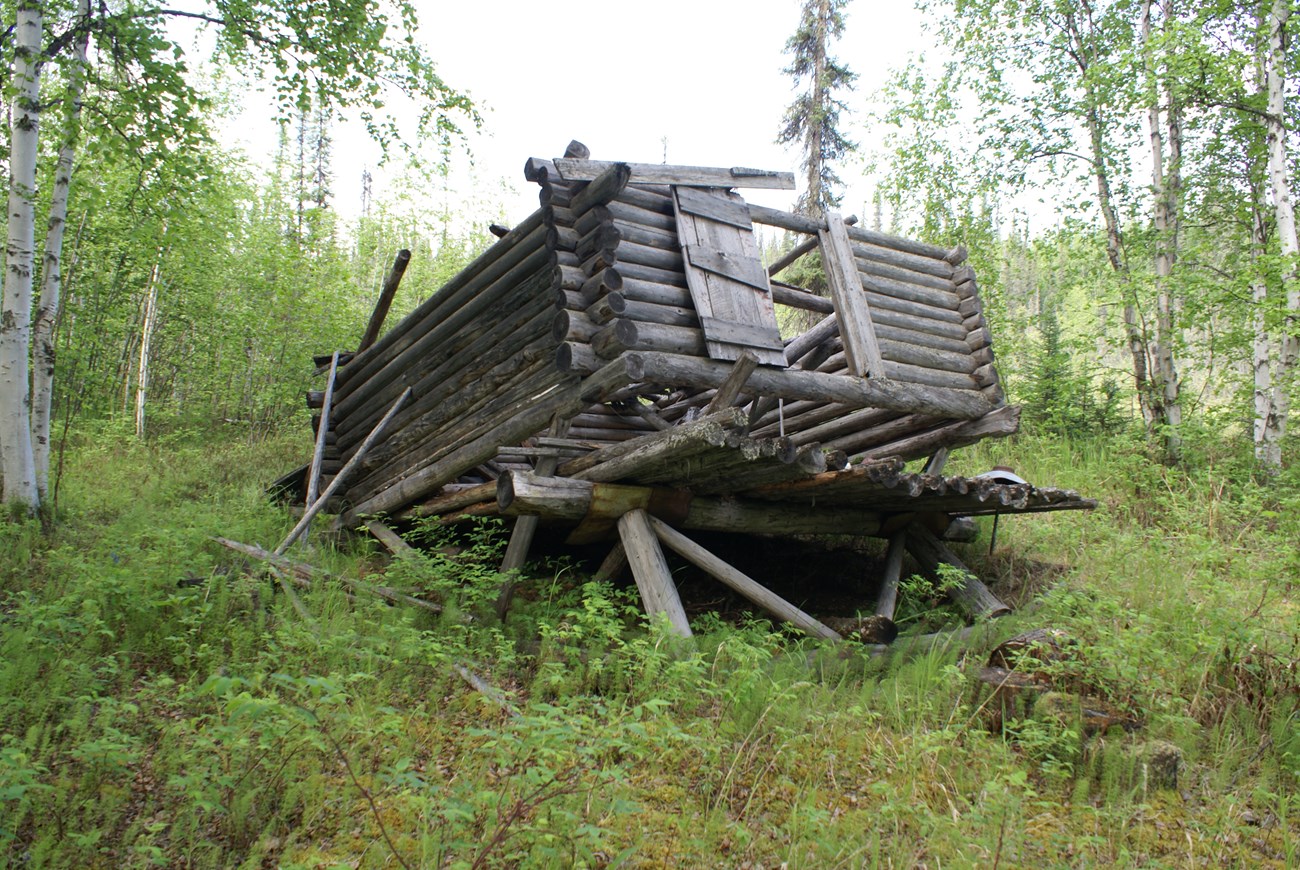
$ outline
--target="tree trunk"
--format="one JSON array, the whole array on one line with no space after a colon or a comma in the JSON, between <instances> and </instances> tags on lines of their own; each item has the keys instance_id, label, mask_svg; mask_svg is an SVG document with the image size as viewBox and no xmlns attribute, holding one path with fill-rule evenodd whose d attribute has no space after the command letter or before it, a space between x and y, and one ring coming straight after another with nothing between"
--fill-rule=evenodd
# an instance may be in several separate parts
<instances>
[{"instance_id":1,"label":"tree trunk","mask_svg":"<svg viewBox=\"0 0 1300 870\"><path fill-rule=\"evenodd\" d=\"M4 476L3 501L34 514L40 505L32 450L30 424L30 387L28 370L34 253L34 205L38 148L40 55L43 25L40 4L29 0L21 0L17 8L13 76L15 94L11 109L10 172L8 207L8 232L3 300L0 306L0 471Z\"/></svg>"},{"instance_id":2,"label":"tree trunk","mask_svg":"<svg viewBox=\"0 0 1300 870\"><path fill-rule=\"evenodd\" d=\"M1251 287L1254 309L1253 365L1254 383L1254 448L1257 462L1266 469L1279 469L1281 464L1281 433L1273 402L1271 368L1275 353L1269 332L1267 315L1268 291L1267 275L1262 264L1267 246L1267 225L1263 190L1252 184L1252 226L1251 259L1254 270Z\"/></svg>"},{"instance_id":3,"label":"tree trunk","mask_svg":"<svg viewBox=\"0 0 1300 870\"><path fill-rule=\"evenodd\" d=\"M164 250L160 245L147 287L142 319L135 396L135 422L136 438L145 438L145 411L147 398L151 344L157 316L157 301L161 267Z\"/></svg>"},{"instance_id":4,"label":"tree trunk","mask_svg":"<svg viewBox=\"0 0 1300 870\"><path fill-rule=\"evenodd\" d=\"M1144 71L1146 79L1147 118L1152 156L1152 184L1155 235L1154 268L1157 297L1157 339L1153 352L1155 368L1151 398L1151 425L1164 428L1158 435L1164 439L1166 460L1177 461L1181 454L1181 412L1178 380L1173 352L1173 322L1170 292L1170 280L1176 249L1173 226L1176 203L1172 202L1173 191L1170 177L1177 172L1175 155L1181 148L1181 127L1171 93L1168 110L1171 156L1166 175L1165 150L1160 113L1160 82L1151 46L1151 0L1143 0L1140 27Z\"/></svg>"},{"instance_id":5,"label":"tree trunk","mask_svg":"<svg viewBox=\"0 0 1300 870\"><path fill-rule=\"evenodd\" d=\"M89 33L87 29L78 38L68 73L69 108L62 137L49 213L44 250L41 291L33 335L32 394L32 442L35 478L39 496L43 501L48 490L50 454L50 428L55 360L55 326L60 314L62 282L61 262L71 176L79 131ZM79 0L78 18L89 19L89 0Z\"/></svg>"},{"instance_id":6,"label":"tree trunk","mask_svg":"<svg viewBox=\"0 0 1300 870\"><path fill-rule=\"evenodd\" d=\"M1288 385L1300 354L1300 277L1297 273L1297 257L1300 252L1300 244L1297 240L1295 212L1289 183L1285 134L1285 101L1286 27L1290 12L1289 3L1284 0L1274 0L1268 19L1268 52L1265 59L1265 71L1268 108L1266 121L1269 171L1280 250L1283 257L1282 279L1285 292L1287 314L1282 332L1280 355L1273 370L1271 412L1273 433L1277 441L1261 457L1269 469L1277 470L1281 464L1280 443L1285 435L1289 412Z\"/></svg>"}]
</instances>

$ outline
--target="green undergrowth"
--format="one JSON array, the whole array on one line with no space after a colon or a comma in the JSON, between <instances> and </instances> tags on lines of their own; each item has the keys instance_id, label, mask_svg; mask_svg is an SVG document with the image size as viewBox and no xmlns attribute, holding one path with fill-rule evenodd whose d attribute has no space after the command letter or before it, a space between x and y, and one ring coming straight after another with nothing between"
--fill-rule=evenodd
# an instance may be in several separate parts
<instances>
[{"instance_id":1,"label":"green undergrowth","mask_svg":"<svg viewBox=\"0 0 1300 870\"><path fill-rule=\"evenodd\" d=\"M312 618L305 621L261 568L210 541L215 534L272 548L293 520L263 497L264 486L307 453L298 439L138 445L98 437L78 445L69 458L54 532L11 521L0 526L0 861L14 867L997 866L1295 866L1300 859L1300 691L1297 673L1300 512L1295 481L1250 482L1248 469L1206 459L1186 473L1159 467L1121 444L1020 438L959 453L949 470L968 473L1004 463L1035 482L1075 488L1099 501L1097 511L1002 518L990 553L991 519L961 555L1019 610L967 639L922 654L881 658L801 641L766 621L697 616L689 644L642 622L633 586L592 582L570 562L535 563L505 625L491 617L502 537L485 525L460 538L455 558L432 554L390 563L367 541L293 553L338 575L370 577L442 602L441 615L356 597L328 582L300 595ZM1030 665L1062 687L1063 704L997 703L972 675L1000 639L1045 626L1070 638L1067 656ZM1090 728L1079 708L1099 704L1132 727ZM1153 746L1182 756L1176 783L1159 774Z\"/></svg>"}]
</instances>

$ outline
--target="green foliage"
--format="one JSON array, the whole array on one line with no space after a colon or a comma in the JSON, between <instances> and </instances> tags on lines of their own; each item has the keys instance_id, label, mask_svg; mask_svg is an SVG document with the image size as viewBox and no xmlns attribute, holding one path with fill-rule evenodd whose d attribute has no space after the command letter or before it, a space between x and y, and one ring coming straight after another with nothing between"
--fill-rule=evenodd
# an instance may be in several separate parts
<instances>
[{"instance_id":1,"label":"green foliage","mask_svg":"<svg viewBox=\"0 0 1300 870\"><path fill-rule=\"evenodd\" d=\"M209 543L213 533L262 543L280 538L292 520L264 499L262 484L308 450L300 439L138 442L107 432L74 435L57 533L44 539L32 524L0 526L0 861L35 865L556 866L739 862L815 866L936 862L959 865L1178 862L1189 856L1242 865L1288 860L1300 835L1293 798L1300 778L1294 633L1297 517L1290 489L1255 486L1222 457L1192 473L1153 465L1124 443L1041 436L984 444L949 461L957 474L1008 463L1028 477L1077 487L1103 502L1100 511L1003 520L992 557L978 545L962 556L982 577L1037 599L991 626L990 638L879 662L797 641L756 616L738 626L701 614L689 645L645 621L632 584L589 581L568 563L534 565L504 626L491 617L502 534L486 524L457 535L455 556L434 551L380 567L374 548L319 549L311 558L324 567L443 600L442 616L347 597L328 585L302 594L316 627L303 623L263 572ZM1041 653L1024 664L1048 675L1063 698L1092 697L1144 722L1140 731L1088 734L1075 717L1030 710L993 733L984 724L989 703L969 674L999 637L1048 625L1075 639L1064 658ZM1185 757L1177 794L1148 786L1140 747L1157 740L1174 745ZM902 602L936 600L952 576L910 581ZM470 689L457 667L487 680L499 695ZM446 532L431 530L430 547L449 548ZM1181 832L1193 826L1206 836L1189 844Z\"/></svg>"}]
</instances>

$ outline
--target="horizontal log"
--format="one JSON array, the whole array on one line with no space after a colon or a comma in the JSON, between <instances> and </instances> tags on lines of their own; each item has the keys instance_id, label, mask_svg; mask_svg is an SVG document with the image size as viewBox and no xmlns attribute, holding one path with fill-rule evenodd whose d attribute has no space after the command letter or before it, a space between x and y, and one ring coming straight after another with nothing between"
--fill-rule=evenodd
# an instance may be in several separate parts
<instances>
[{"instance_id":1,"label":"horizontal log","mask_svg":"<svg viewBox=\"0 0 1300 870\"><path fill-rule=\"evenodd\" d=\"M874 459L894 456L906 460L927 456L944 447L951 449L968 446L986 438L1005 437L1013 434L1018 430L1020 410L1019 406L1003 406L975 420L969 420L951 424L863 451L854 458Z\"/></svg>"},{"instance_id":2,"label":"horizontal log","mask_svg":"<svg viewBox=\"0 0 1300 870\"><path fill-rule=\"evenodd\" d=\"M785 398L840 402L852 407L871 407L908 412L930 413L957 419L975 419L986 415L991 407L983 397L974 392L941 389L882 380L873 380L809 372L761 368L750 377L750 387L758 394ZM628 383L647 382L665 385L716 388L724 381L732 366L725 362L661 353L637 352L624 354L614 362L620 365Z\"/></svg>"},{"instance_id":3,"label":"horizontal log","mask_svg":"<svg viewBox=\"0 0 1300 870\"><path fill-rule=\"evenodd\" d=\"M593 373L602 367L606 361L599 357L588 344L573 342L566 342L557 346L555 353L555 363L557 370L564 373L589 374Z\"/></svg>"},{"instance_id":4,"label":"horizontal log","mask_svg":"<svg viewBox=\"0 0 1300 870\"><path fill-rule=\"evenodd\" d=\"M620 202L662 214L669 215L675 214L669 187L664 185L652 186L634 183L630 185L621 192L619 198Z\"/></svg>"},{"instance_id":5,"label":"horizontal log","mask_svg":"<svg viewBox=\"0 0 1300 870\"><path fill-rule=\"evenodd\" d=\"M652 281L622 276L622 287L610 292L619 292L629 301L643 302L689 309L694 310L694 304L690 291L684 284L678 285L659 283Z\"/></svg>"},{"instance_id":6,"label":"horizontal log","mask_svg":"<svg viewBox=\"0 0 1300 870\"><path fill-rule=\"evenodd\" d=\"M411 507L396 516L402 519L441 515L494 498L497 484L494 480L479 484L455 488L445 487L445 491L423 503Z\"/></svg>"},{"instance_id":7,"label":"horizontal log","mask_svg":"<svg viewBox=\"0 0 1300 870\"><path fill-rule=\"evenodd\" d=\"M771 285L773 302L804 310L815 311L821 313L834 313L834 303L828 298L819 296L801 288L772 280Z\"/></svg>"},{"instance_id":8,"label":"horizontal log","mask_svg":"<svg viewBox=\"0 0 1300 870\"><path fill-rule=\"evenodd\" d=\"M622 289L624 280L621 274L615 268L606 268L594 273L583 281L580 287L580 293L584 302L584 308L588 306L602 295Z\"/></svg>"},{"instance_id":9,"label":"horizontal log","mask_svg":"<svg viewBox=\"0 0 1300 870\"><path fill-rule=\"evenodd\" d=\"M562 477L542 477L524 472L509 472L498 480L497 506L501 514L508 516L534 515L555 520L574 522L590 519L616 520L625 511L638 506L654 514L661 504L677 516L666 517L682 529L790 536L809 534L877 535L882 527L879 515L873 512L847 508L823 509L809 506L698 496L690 498L683 515L681 508L683 499L678 491L658 488L589 482ZM598 489L608 494L598 498L593 495Z\"/></svg>"},{"instance_id":10,"label":"horizontal log","mask_svg":"<svg viewBox=\"0 0 1300 870\"><path fill-rule=\"evenodd\" d=\"M563 310L555 313L552 321L551 336L556 342L570 342L589 343L594 335L601 329L601 325L595 323L585 312Z\"/></svg>"},{"instance_id":11,"label":"horizontal log","mask_svg":"<svg viewBox=\"0 0 1300 870\"><path fill-rule=\"evenodd\" d=\"M642 323L625 319L617 319L597 331L589 342L599 356L609 359L630 351L656 351L691 356L702 356L706 354L704 334L700 329L652 323Z\"/></svg>"},{"instance_id":12,"label":"horizontal log","mask_svg":"<svg viewBox=\"0 0 1300 870\"><path fill-rule=\"evenodd\" d=\"M619 220L613 220L610 226L618 232L622 240L632 243L667 250L679 250L681 246L676 232L664 230Z\"/></svg>"},{"instance_id":13,"label":"horizontal log","mask_svg":"<svg viewBox=\"0 0 1300 870\"><path fill-rule=\"evenodd\" d=\"M610 293L599 299L587 309L586 314L594 323L605 324L619 317L636 321L694 328L699 329L699 320L693 308L671 305L664 305L628 299L622 292Z\"/></svg>"},{"instance_id":14,"label":"horizontal log","mask_svg":"<svg viewBox=\"0 0 1300 870\"><path fill-rule=\"evenodd\" d=\"M855 261L864 289L890 296L938 308L945 311L955 311L962 301L947 283L940 279L904 272L859 259ZM924 277L935 285L947 285L941 288L920 282Z\"/></svg>"},{"instance_id":15,"label":"horizontal log","mask_svg":"<svg viewBox=\"0 0 1300 870\"><path fill-rule=\"evenodd\" d=\"M625 281L632 279L678 287L687 287L685 272L658 268L628 261L619 260L617 269Z\"/></svg>"},{"instance_id":16,"label":"horizontal log","mask_svg":"<svg viewBox=\"0 0 1300 870\"><path fill-rule=\"evenodd\" d=\"M918 255L886 247L863 242L852 244L852 249L856 257L912 273L919 273L939 279L945 282L940 287L951 291L956 280L956 271L952 265L944 259Z\"/></svg>"},{"instance_id":17,"label":"horizontal log","mask_svg":"<svg viewBox=\"0 0 1300 870\"><path fill-rule=\"evenodd\" d=\"M882 357L888 361L944 371L969 374L978 367L969 352L961 353L892 340L881 337L879 341Z\"/></svg>"},{"instance_id":18,"label":"horizontal log","mask_svg":"<svg viewBox=\"0 0 1300 870\"><path fill-rule=\"evenodd\" d=\"M716 414L676 428L643 436L640 443L634 446L622 446L598 450L559 466L557 473L563 476L572 477L598 465L625 457L634 450L660 441L679 437L680 433L696 430L708 431L709 427L719 427L727 431L736 431L745 425L745 416L738 409L726 409Z\"/></svg>"},{"instance_id":19,"label":"horizontal log","mask_svg":"<svg viewBox=\"0 0 1300 870\"><path fill-rule=\"evenodd\" d=\"M615 200L606 206L609 217L616 220L666 231L676 232L676 220L671 211L665 214Z\"/></svg>"},{"instance_id":20,"label":"horizontal log","mask_svg":"<svg viewBox=\"0 0 1300 870\"><path fill-rule=\"evenodd\" d=\"M759 188L793 190L795 185L793 173L750 169L737 167L721 168L628 163L631 183L693 186ZM600 161L558 158L553 163L565 181L589 180L608 170L612 164Z\"/></svg>"},{"instance_id":21,"label":"horizontal log","mask_svg":"<svg viewBox=\"0 0 1300 870\"><path fill-rule=\"evenodd\" d=\"M849 227L848 234L851 240L861 242L929 258L944 259L951 253L950 249L926 243L900 237L861 227Z\"/></svg>"}]
</instances>

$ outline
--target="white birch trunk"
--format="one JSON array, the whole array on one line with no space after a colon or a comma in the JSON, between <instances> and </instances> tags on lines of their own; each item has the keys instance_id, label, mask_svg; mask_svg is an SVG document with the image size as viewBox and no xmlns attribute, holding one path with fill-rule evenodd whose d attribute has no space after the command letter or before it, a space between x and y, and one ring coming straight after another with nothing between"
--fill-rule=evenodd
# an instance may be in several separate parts
<instances>
[{"instance_id":1,"label":"white birch trunk","mask_svg":"<svg viewBox=\"0 0 1300 870\"><path fill-rule=\"evenodd\" d=\"M34 513L41 504L36 484L30 430L29 354L35 233L34 207L39 116L39 67L42 33L42 8L33 0L20 0L17 11L14 54L13 83L16 91L11 109L10 172L8 207L8 231L3 299L0 303L0 470L3 474L3 501Z\"/></svg>"},{"instance_id":2,"label":"white birch trunk","mask_svg":"<svg viewBox=\"0 0 1300 870\"><path fill-rule=\"evenodd\" d=\"M1169 287L1172 270L1174 241L1171 232L1171 216L1170 185L1166 176L1165 151L1160 112L1160 82L1151 46L1151 14L1152 0L1144 0L1141 11L1140 32L1146 88L1148 130L1151 144L1155 241L1154 268L1157 297L1156 343L1153 349L1154 362L1153 393L1158 395L1159 406L1154 409L1152 422L1157 425L1164 424L1165 457L1172 461L1179 460L1181 453L1181 414L1178 377L1173 351L1173 319ZM1171 105L1170 110L1171 140L1177 128Z\"/></svg>"},{"instance_id":3,"label":"white birch trunk","mask_svg":"<svg viewBox=\"0 0 1300 870\"><path fill-rule=\"evenodd\" d=\"M1256 461L1266 468L1279 468L1281 463L1281 438L1274 409L1271 373L1272 360L1276 352L1268 330L1266 311L1268 302L1267 280L1260 262L1266 252L1267 232L1263 195L1257 188L1252 191L1252 233L1251 260L1255 270L1252 282L1252 299L1254 306L1253 371L1254 379L1254 445Z\"/></svg>"},{"instance_id":4,"label":"white birch trunk","mask_svg":"<svg viewBox=\"0 0 1300 870\"><path fill-rule=\"evenodd\" d=\"M33 330L32 367L32 411L31 434L36 487L43 501L48 491L53 383L55 367L55 328L61 309L62 272L61 267L71 176L79 132L89 32L79 35L68 72L68 110L57 164L44 246L41 293ZM78 18L89 23L89 0L79 0Z\"/></svg>"},{"instance_id":5,"label":"white birch trunk","mask_svg":"<svg viewBox=\"0 0 1300 870\"><path fill-rule=\"evenodd\" d=\"M1296 269L1300 244L1297 239L1295 214L1288 175L1284 120L1285 114L1285 71L1286 57L1285 38L1290 9L1288 0L1274 0L1268 19L1268 52L1265 59L1265 72L1268 108L1266 121L1269 171L1278 237L1284 261L1283 278L1287 310L1281 342L1281 351L1273 369L1271 410L1272 426L1266 418L1263 426L1257 421L1256 432L1266 440L1256 444L1257 453L1268 467L1279 468L1281 460L1280 445L1286 430L1289 413L1288 385L1300 354L1300 279Z\"/></svg>"},{"instance_id":6,"label":"white birch trunk","mask_svg":"<svg viewBox=\"0 0 1300 870\"><path fill-rule=\"evenodd\" d=\"M157 257L149 278L142 321L135 395L135 428L137 438L145 438L145 424L151 342L156 321L158 288L163 254L163 249L160 245Z\"/></svg>"}]
</instances>

